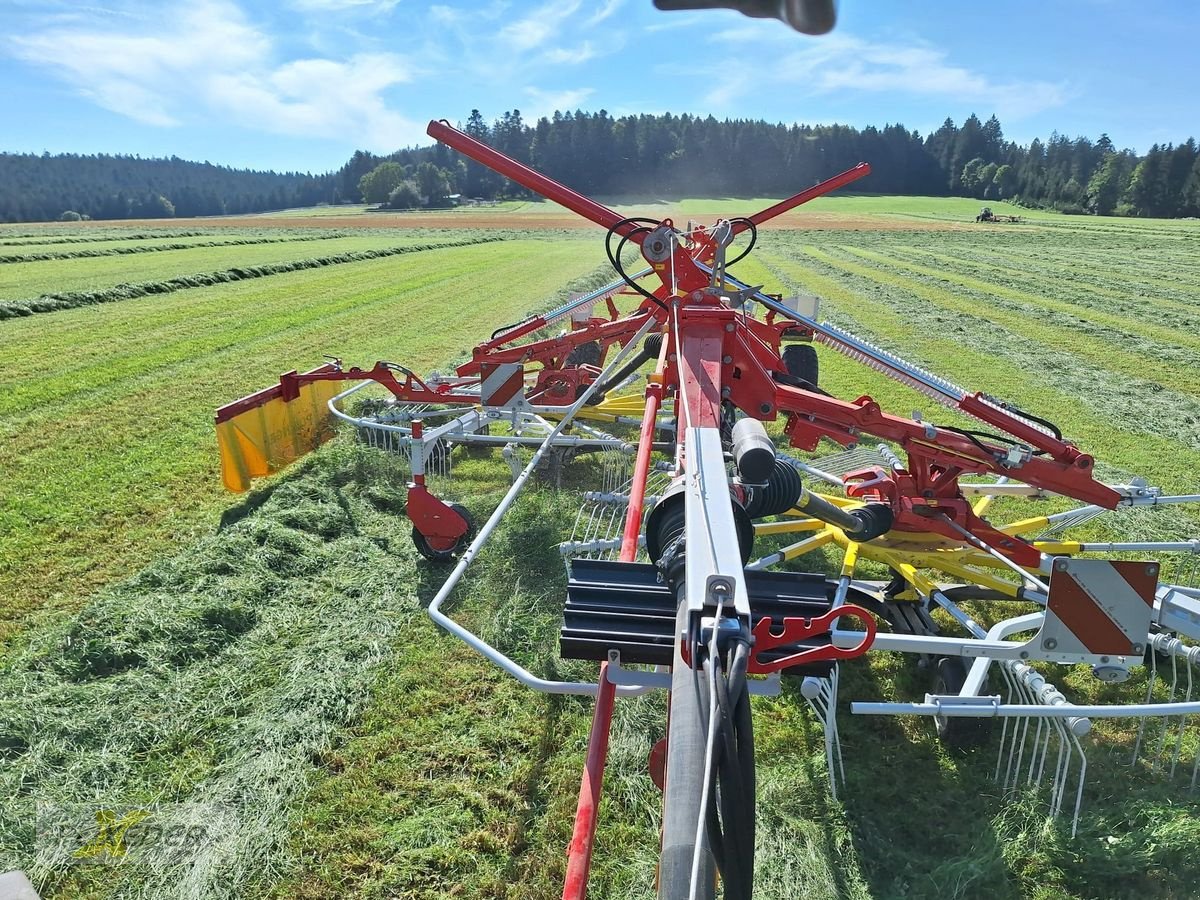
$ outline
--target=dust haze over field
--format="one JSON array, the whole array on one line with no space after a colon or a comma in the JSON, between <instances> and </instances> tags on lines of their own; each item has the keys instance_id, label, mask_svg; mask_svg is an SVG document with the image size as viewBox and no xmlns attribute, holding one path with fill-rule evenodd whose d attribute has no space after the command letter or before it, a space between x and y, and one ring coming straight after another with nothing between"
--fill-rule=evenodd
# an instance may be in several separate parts
<instances>
[{"instance_id":1,"label":"dust haze over field","mask_svg":"<svg viewBox=\"0 0 1200 900\"><path fill-rule=\"evenodd\" d=\"M0 307L48 308L0 321L0 597L0 789L0 866L34 872L45 896L558 897L590 710L586 701L532 696L434 628L421 611L446 573L416 557L403 514L406 469L343 434L313 459L240 499L221 492L210 416L215 407L333 354L360 366L384 359L443 372L497 327L609 279L600 230L549 204L511 203L489 208L408 214L316 209L250 218L0 227ZM735 274L770 291L815 293L825 317L970 388L988 390L1055 421L1104 466L1104 477L1143 475L1173 493L1196 492L1200 465L1200 342L1193 327L1199 296L1200 223L1030 215L1020 224L975 224L976 200L853 197L819 201L773 223ZM1035 797L1005 798L991 780L995 747L962 754L942 749L928 724L842 716L848 782L836 802L828 795L821 730L793 690L755 705L761 784L760 897L1186 897L1198 880L1196 811L1152 773L1120 767L1129 729L1107 727L1094 744L1080 837L1072 842ZM571 493L540 489L522 499L458 598L460 613L536 671L561 671L554 642L565 582L556 546L579 504ZM652 896L659 802L644 761L662 726L661 698L620 702L590 895L599 899ZM33 834L37 803L119 809L157 805L171 822L213 821L194 855L117 867L82 865ZM918 395L829 351L821 356L823 387L844 398L868 393L901 415L928 403ZM929 687L905 660L881 653L846 667L845 697L919 696ZM460 460L445 492L483 519L504 491L507 467L498 457ZM727 199L613 206L627 214L699 218L754 212L769 201ZM1152 515L1140 540L1194 536L1200 521ZM1117 697L1083 672L1055 673L1081 700ZM74 292L102 298L74 308L45 299Z\"/></svg>"}]
</instances>

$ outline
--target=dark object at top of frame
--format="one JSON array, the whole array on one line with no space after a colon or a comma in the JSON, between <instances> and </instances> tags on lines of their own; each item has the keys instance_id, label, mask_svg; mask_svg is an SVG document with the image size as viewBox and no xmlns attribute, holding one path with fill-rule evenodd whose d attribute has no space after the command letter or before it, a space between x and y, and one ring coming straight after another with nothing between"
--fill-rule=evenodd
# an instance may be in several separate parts
<instances>
[{"instance_id":1,"label":"dark object at top of frame","mask_svg":"<svg viewBox=\"0 0 1200 900\"><path fill-rule=\"evenodd\" d=\"M756 18L777 18L800 32L811 35L820 35L830 32L836 23L836 0L654 0L655 7L661 10L687 10L728 8Z\"/></svg>"}]
</instances>

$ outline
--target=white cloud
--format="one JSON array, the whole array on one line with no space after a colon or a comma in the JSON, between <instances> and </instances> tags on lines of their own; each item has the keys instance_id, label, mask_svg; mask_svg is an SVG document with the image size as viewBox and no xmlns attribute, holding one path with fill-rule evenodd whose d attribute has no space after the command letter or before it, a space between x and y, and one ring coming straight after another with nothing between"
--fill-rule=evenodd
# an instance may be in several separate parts
<instances>
[{"instance_id":1,"label":"white cloud","mask_svg":"<svg viewBox=\"0 0 1200 900\"><path fill-rule=\"evenodd\" d=\"M596 25L614 15L623 5L626 0L607 0L603 6L587 20L587 25L592 26Z\"/></svg>"},{"instance_id":2,"label":"white cloud","mask_svg":"<svg viewBox=\"0 0 1200 900\"><path fill-rule=\"evenodd\" d=\"M548 49L543 55L544 60L553 64L581 64L600 55L591 41L584 41L580 46L573 48L564 47Z\"/></svg>"},{"instance_id":3,"label":"white cloud","mask_svg":"<svg viewBox=\"0 0 1200 900\"><path fill-rule=\"evenodd\" d=\"M500 33L502 44L514 51L519 52L530 50L541 46L557 35L565 23L579 8L581 0L566 3L552 0L523 18L516 20L502 29Z\"/></svg>"},{"instance_id":4,"label":"white cloud","mask_svg":"<svg viewBox=\"0 0 1200 900\"><path fill-rule=\"evenodd\" d=\"M212 108L224 110L243 125L296 136L344 137L351 134L366 147L389 150L420 140L422 130L416 123L389 109L380 94L386 88L408 80L409 74L398 58L389 54L359 54L344 62L322 59L295 60L263 75L245 72L215 75L207 84L207 95Z\"/></svg>"},{"instance_id":5,"label":"white cloud","mask_svg":"<svg viewBox=\"0 0 1200 900\"><path fill-rule=\"evenodd\" d=\"M748 92L766 87L788 87L801 95L856 91L944 98L975 104L981 110L1017 120L1065 104L1070 98L1069 88L1062 83L1020 79L997 80L977 71L951 63L945 51L927 44L887 44L836 34L777 55L770 70L728 77L704 99L715 108L726 107ZM773 40L773 36L749 24L713 35L713 41L727 46Z\"/></svg>"},{"instance_id":6,"label":"white cloud","mask_svg":"<svg viewBox=\"0 0 1200 900\"><path fill-rule=\"evenodd\" d=\"M292 0L292 6L302 11L309 12L339 12L358 11L373 14L390 12L400 0Z\"/></svg>"},{"instance_id":7,"label":"white cloud","mask_svg":"<svg viewBox=\"0 0 1200 900\"><path fill-rule=\"evenodd\" d=\"M159 10L159 15L137 24L136 29L115 30L111 22L94 19L67 27L52 26L9 41L16 56L44 67L104 108L149 125L167 126L188 122L232 118L247 128L299 137L340 139L376 150L390 150L421 139L421 128L387 106L384 91L413 77L409 67L395 54L358 54L342 60L318 58L276 62L273 41L228 0L201 0Z\"/></svg>"}]
</instances>

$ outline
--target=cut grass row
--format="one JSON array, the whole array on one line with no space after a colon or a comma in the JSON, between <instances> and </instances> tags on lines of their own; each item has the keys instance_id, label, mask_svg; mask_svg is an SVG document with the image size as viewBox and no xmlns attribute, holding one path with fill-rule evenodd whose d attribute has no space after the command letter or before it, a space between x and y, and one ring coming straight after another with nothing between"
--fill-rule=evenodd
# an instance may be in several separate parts
<instances>
[{"instance_id":1,"label":"cut grass row","mask_svg":"<svg viewBox=\"0 0 1200 900\"><path fill-rule=\"evenodd\" d=\"M467 354L480 334L479 322L511 322L514 312L546 307L565 283L593 270L594 248L579 242L508 241L420 253L182 292L167 305L144 299L12 321L0 329L0 352L15 359L0 374L1 393L17 392L21 403L0 418L5 479L0 489L0 594L6 596L0 633L9 637L30 612L44 605L71 605L93 588L136 569L174 541L194 536L227 500L218 482L211 416L215 407L275 381L280 371L314 365L329 353L344 355L349 364L392 358L421 370ZM55 360L68 358L83 335L86 372L101 373L109 364L121 375L89 383L86 373L53 379Z\"/></svg>"},{"instance_id":2,"label":"cut grass row","mask_svg":"<svg viewBox=\"0 0 1200 900\"><path fill-rule=\"evenodd\" d=\"M171 239L202 236L209 233L204 231L190 231L183 229L158 232L131 232L127 229L116 228L106 229L100 234L80 234L78 228L63 230L63 227L27 232L11 232L0 228L0 246L15 246L67 244L82 243Z\"/></svg>"},{"instance_id":3,"label":"cut grass row","mask_svg":"<svg viewBox=\"0 0 1200 900\"><path fill-rule=\"evenodd\" d=\"M50 265L41 262L17 263L0 267L0 295L12 302L32 302L38 297L107 290L118 285L163 281L180 276L256 266L277 265L299 260L407 246L419 246L442 240L445 233L414 230L406 233L376 232L329 238L322 236L259 246L204 246L127 257L123 256L62 260ZM471 240L485 235L469 232L455 235L456 240Z\"/></svg>"},{"instance_id":4,"label":"cut grass row","mask_svg":"<svg viewBox=\"0 0 1200 900\"><path fill-rule=\"evenodd\" d=\"M907 298L917 315L935 310L954 316L953 330L993 326L986 342L977 335L964 335L964 340L982 349L990 345L993 353L1035 353L1050 350L1066 354L1049 360L1045 370L1055 374L1076 359L1075 368L1083 373L1094 372L1096 380L1113 382L1113 389L1126 394L1131 388L1145 395L1163 394L1164 416L1178 418L1180 426L1194 425L1200 414L1200 402L1188 373L1200 371L1200 357L1188 345L1194 342L1191 334L1179 333L1173 346L1157 343L1117 327L1102 328L1088 324L1086 315L1068 318L1049 309L1062 304L1050 298L1035 306L1036 294L1030 292L1022 305L981 290L947 287L938 279L906 274L907 265L902 259L889 266L889 256L855 248L829 247L821 249L810 245L798 252L826 271L869 288L872 293ZM1156 425L1150 416L1147 425Z\"/></svg>"},{"instance_id":5,"label":"cut grass row","mask_svg":"<svg viewBox=\"0 0 1200 900\"><path fill-rule=\"evenodd\" d=\"M40 262L125 255L213 247L243 246L257 244L280 243L318 239L311 236L297 237L272 237L236 236L232 235L220 240L195 240L184 242L137 244L68 250L46 250L40 249L14 254L0 255L0 265L23 262ZM335 232L321 237L327 239L346 237L344 233Z\"/></svg>"},{"instance_id":6,"label":"cut grass row","mask_svg":"<svg viewBox=\"0 0 1200 900\"><path fill-rule=\"evenodd\" d=\"M274 276L292 272L359 262L434 249L469 245L501 240L497 235L457 240L445 240L430 244L417 244L347 252L335 255L309 258L280 263L251 266L241 266L223 271L199 273L160 281L121 284L109 289L46 295L32 301L0 303L0 318L14 318L40 313L54 312L97 304L109 303L219 284Z\"/></svg>"},{"instance_id":7,"label":"cut grass row","mask_svg":"<svg viewBox=\"0 0 1200 900\"><path fill-rule=\"evenodd\" d=\"M1184 421L1191 413L1177 411L1172 399L1182 402L1191 395L1177 377L1157 386L1157 393L1174 392L1175 396L1148 415L1146 383L1134 384L1098 365L1089 355L1077 354L1083 340L1079 336L1041 342L995 321L995 310L972 303L947 290L939 291L897 280L878 270L854 273L847 264L825 265L822 251L805 248L804 259L762 254L786 284L801 287L827 299L836 311L836 318L854 330L877 338L883 345L962 384L967 389L986 390L1052 420L1104 464L1124 474L1146 474L1178 492L1188 493L1195 484L1199 459L1192 434L1198 423ZM1163 427L1156 416L1165 417L1170 427Z\"/></svg>"}]
</instances>

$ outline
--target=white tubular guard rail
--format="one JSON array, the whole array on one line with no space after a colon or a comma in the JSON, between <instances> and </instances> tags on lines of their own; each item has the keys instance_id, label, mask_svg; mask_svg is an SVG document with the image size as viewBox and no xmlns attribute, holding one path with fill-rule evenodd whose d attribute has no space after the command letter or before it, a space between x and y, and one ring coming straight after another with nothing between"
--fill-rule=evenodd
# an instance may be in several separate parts
<instances>
[{"instance_id":1,"label":"white tubular guard rail","mask_svg":"<svg viewBox=\"0 0 1200 900\"><path fill-rule=\"evenodd\" d=\"M595 695L599 689L597 682L572 682L548 680L535 675L469 630L451 619L440 609L458 584L467 568L486 543L525 485L546 451L600 385L617 369L631 349L639 345L644 336L658 320L649 316L645 324L608 365L602 374L579 397L545 439L463 555L426 610L435 623L461 640L523 684L539 692L581 695ZM643 694L655 686L649 685L622 685L616 689L623 695Z\"/></svg>"},{"instance_id":2,"label":"white tubular guard rail","mask_svg":"<svg viewBox=\"0 0 1200 900\"><path fill-rule=\"evenodd\" d=\"M1052 719L1077 717L1098 718L1134 718L1152 716L1200 715L1200 702L1149 703L1132 705L1071 705L1053 706L1002 704L999 696L963 697L956 695L940 696L927 694L924 703L893 703L851 702L851 713L865 715L920 715L944 717L1005 718L1027 717Z\"/></svg>"}]
</instances>

